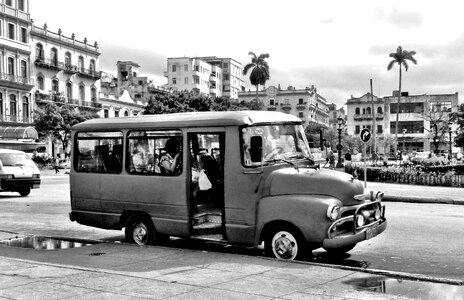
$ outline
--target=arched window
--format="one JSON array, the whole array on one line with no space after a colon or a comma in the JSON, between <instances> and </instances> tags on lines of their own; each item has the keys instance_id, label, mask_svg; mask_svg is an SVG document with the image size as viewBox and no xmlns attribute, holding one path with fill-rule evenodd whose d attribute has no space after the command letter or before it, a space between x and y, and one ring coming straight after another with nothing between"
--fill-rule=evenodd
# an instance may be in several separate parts
<instances>
[{"instance_id":1,"label":"arched window","mask_svg":"<svg viewBox=\"0 0 464 300\"><path fill-rule=\"evenodd\" d=\"M86 85L83 84L79 85L79 100L85 101L85 86Z\"/></svg>"},{"instance_id":2,"label":"arched window","mask_svg":"<svg viewBox=\"0 0 464 300\"><path fill-rule=\"evenodd\" d=\"M16 99L16 95L12 94L10 94L10 104L9 111L11 118L12 121L16 121L15 117L17 116Z\"/></svg>"},{"instance_id":3,"label":"arched window","mask_svg":"<svg viewBox=\"0 0 464 300\"><path fill-rule=\"evenodd\" d=\"M95 87L91 87L91 101L96 102L97 100L97 91Z\"/></svg>"},{"instance_id":4,"label":"arched window","mask_svg":"<svg viewBox=\"0 0 464 300\"><path fill-rule=\"evenodd\" d=\"M367 107L366 112L366 114L370 115L371 113L371 108L369 107Z\"/></svg>"},{"instance_id":5,"label":"arched window","mask_svg":"<svg viewBox=\"0 0 464 300\"><path fill-rule=\"evenodd\" d=\"M36 45L36 58L42 60L44 59L44 53L42 44L38 43Z\"/></svg>"},{"instance_id":6,"label":"arched window","mask_svg":"<svg viewBox=\"0 0 464 300\"><path fill-rule=\"evenodd\" d=\"M23 60L21 62L21 77L26 78L27 76L27 62Z\"/></svg>"},{"instance_id":7,"label":"arched window","mask_svg":"<svg viewBox=\"0 0 464 300\"><path fill-rule=\"evenodd\" d=\"M38 76L37 79L37 89L44 90L44 78L42 76Z\"/></svg>"},{"instance_id":8,"label":"arched window","mask_svg":"<svg viewBox=\"0 0 464 300\"><path fill-rule=\"evenodd\" d=\"M0 119L3 119L3 95L4 94L0 93L0 114L2 118Z\"/></svg>"},{"instance_id":9,"label":"arched window","mask_svg":"<svg viewBox=\"0 0 464 300\"><path fill-rule=\"evenodd\" d=\"M10 57L8 57L8 73L9 75L13 75L15 74L14 69L14 58Z\"/></svg>"},{"instance_id":10,"label":"arched window","mask_svg":"<svg viewBox=\"0 0 464 300\"><path fill-rule=\"evenodd\" d=\"M380 114L384 113L382 111L382 107L379 106L377 109L377 113Z\"/></svg>"},{"instance_id":11,"label":"arched window","mask_svg":"<svg viewBox=\"0 0 464 300\"><path fill-rule=\"evenodd\" d=\"M124 116L127 117L129 116L129 112L127 110L124 112Z\"/></svg>"},{"instance_id":12,"label":"arched window","mask_svg":"<svg viewBox=\"0 0 464 300\"><path fill-rule=\"evenodd\" d=\"M357 107L355 109L355 114L358 115L360 114L360 109L361 108Z\"/></svg>"},{"instance_id":13,"label":"arched window","mask_svg":"<svg viewBox=\"0 0 464 300\"><path fill-rule=\"evenodd\" d=\"M57 66L58 64L58 50L56 48L52 48L51 50L50 57L52 65Z\"/></svg>"},{"instance_id":14,"label":"arched window","mask_svg":"<svg viewBox=\"0 0 464 300\"><path fill-rule=\"evenodd\" d=\"M78 59L78 71L83 72L84 70L84 58L81 56L79 56Z\"/></svg>"},{"instance_id":15,"label":"arched window","mask_svg":"<svg viewBox=\"0 0 464 300\"><path fill-rule=\"evenodd\" d=\"M69 68L72 65L71 60L71 54L70 52L66 52L65 55L65 66Z\"/></svg>"},{"instance_id":16,"label":"arched window","mask_svg":"<svg viewBox=\"0 0 464 300\"><path fill-rule=\"evenodd\" d=\"M28 117L29 119L29 98L26 96L24 96L22 100L22 114L24 121L25 121L29 122Z\"/></svg>"},{"instance_id":17,"label":"arched window","mask_svg":"<svg viewBox=\"0 0 464 300\"><path fill-rule=\"evenodd\" d=\"M365 115L366 113L366 109L364 107L362 110L362 114Z\"/></svg>"},{"instance_id":18,"label":"arched window","mask_svg":"<svg viewBox=\"0 0 464 300\"><path fill-rule=\"evenodd\" d=\"M90 60L89 69L90 73L93 74L95 73L95 68L96 70L95 65L95 60L93 59Z\"/></svg>"},{"instance_id":19,"label":"arched window","mask_svg":"<svg viewBox=\"0 0 464 300\"><path fill-rule=\"evenodd\" d=\"M69 102L70 99L72 99L72 84L71 82L67 82L66 85L66 96Z\"/></svg>"},{"instance_id":20,"label":"arched window","mask_svg":"<svg viewBox=\"0 0 464 300\"><path fill-rule=\"evenodd\" d=\"M59 83L58 79L52 79L52 91L53 91L57 93L59 92Z\"/></svg>"}]
</instances>

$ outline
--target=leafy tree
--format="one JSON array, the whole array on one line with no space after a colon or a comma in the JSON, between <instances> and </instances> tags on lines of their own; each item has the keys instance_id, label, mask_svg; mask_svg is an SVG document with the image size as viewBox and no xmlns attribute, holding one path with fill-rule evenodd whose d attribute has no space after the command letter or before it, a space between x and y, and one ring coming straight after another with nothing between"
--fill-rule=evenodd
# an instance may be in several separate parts
<instances>
[{"instance_id":1,"label":"leafy tree","mask_svg":"<svg viewBox=\"0 0 464 300\"><path fill-rule=\"evenodd\" d=\"M396 52L388 54L393 60L389 62L388 67L387 65L387 70L390 71L394 65L394 64L398 64L399 68L399 87L397 107L397 112L395 128L395 136L396 142L398 139L398 127L399 119L400 103L401 95L402 73L402 67L404 67L407 72L409 67L407 62L410 61L417 65L417 60L412 56L416 54L416 51L411 51L403 50L401 46L399 46ZM395 145L395 154L397 150L397 145Z\"/></svg>"},{"instance_id":2,"label":"leafy tree","mask_svg":"<svg viewBox=\"0 0 464 300\"><path fill-rule=\"evenodd\" d=\"M419 116L430 123L430 129L424 128L427 132L428 130L427 138L433 141L435 149L435 154L439 155L438 154L439 143L446 143L446 139L448 131L448 123L450 120L450 116L448 113L441 110L434 111L433 109L429 109L422 112Z\"/></svg>"},{"instance_id":3,"label":"leafy tree","mask_svg":"<svg viewBox=\"0 0 464 300\"><path fill-rule=\"evenodd\" d=\"M258 89L259 85L265 85L266 81L270 79L269 65L264 59L269 58L269 54L265 53L266 54L261 54L257 57L255 53L249 52L252 57L251 62L246 65L243 70L243 75L247 75L248 71L252 69L250 76L250 83L256 87L256 102L258 102Z\"/></svg>"},{"instance_id":4,"label":"leafy tree","mask_svg":"<svg viewBox=\"0 0 464 300\"><path fill-rule=\"evenodd\" d=\"M458 124L457 133L454 141L456 146L459 147L464 147L464 103L461 103L458 108L458 111L451 114L450 116L450 120Z\"/></svg>"},{"instance_id":5,"label":"leafy tree","mask_svg":"<svg viewBox=\"0 0 464 300\"><path fill-rule=\"evenodd\" d=\"M53 102L47 104L42 108L35 109L35 116L34 125L38 133L40 139L44 139L50 136L54 141L58 141L62 143L63 149L67 148L71 139L71 127L86 120L100 117L97 114L85 111L79 111L72 107L66 105L59 107Z\"/></svg>"}]
</instances>

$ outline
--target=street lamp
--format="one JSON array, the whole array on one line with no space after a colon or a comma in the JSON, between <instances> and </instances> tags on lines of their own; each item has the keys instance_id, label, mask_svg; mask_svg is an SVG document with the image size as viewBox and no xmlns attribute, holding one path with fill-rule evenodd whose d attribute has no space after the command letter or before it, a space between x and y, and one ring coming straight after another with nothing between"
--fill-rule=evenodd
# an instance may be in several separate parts
<instances>
[{"instance_id":1,"label":"street lamp","mask_svg":"<svg viewBox=\"0 0 464 300\"><path fill-rule=\"evenodd\" d=\"M448 130L449 128L449 160L451 160L452 156L452 122L449 122L448 125L449 125Z\"/></svg>"},{"instance_id":2,"label":"street lamp","mask_svg":"<svg viewBox=\"0 0 464 300\"><path fill-rule=\"evenodd\" d=\"M405 153L405 134L407 131L407 130L405 127L403 130L403 153Z\"/></svg>"},{"instance_id":3,"label":"street lamp","mask_svg":"<svg viewBox=\"0 0 464 300\"><path fill-rule=\"evenodd\" d=\"M338 133L338 142L337 146L338 154L338 161L336 167L337 168L341 168L343 167L342 160L342 156L341 151L343 148L342 144L341 143L341 133L343 128L342 128L344 124L344 119L340 117L336 119L338 120L337 121L338 129L337 127Z\"/></svg>"}]
</instances>

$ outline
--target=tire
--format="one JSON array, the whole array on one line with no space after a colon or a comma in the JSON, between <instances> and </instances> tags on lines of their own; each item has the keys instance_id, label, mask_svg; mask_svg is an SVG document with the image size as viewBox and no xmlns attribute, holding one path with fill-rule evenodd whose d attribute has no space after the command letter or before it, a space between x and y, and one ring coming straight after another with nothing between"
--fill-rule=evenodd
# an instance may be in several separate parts
<instances>
[{"instance_id":1,"label":"tire","mask_svg":"<svg viewBox=\"0 0 464 300\"><path fill-rule=\"evenodd\" d=\"M266 237L265 242L265 251L267 256L274 257L280 260L292 260L304 258L306 256L307 244L298 230L293 228L289 226L277 226L269 232Z\"/></svg>"},{"instance_id":2,"label":"tire","mask_svg":"<svg viewBox=\"0 0 464 300\"><path fill-rule=\"evenodd\" d=\"M355 244L347 246L338 248L323 248L331 255L341 255L345 254L353 249L356 245L357 244Z\"/></svg>"},{"instance_id":3,"label":"tire","mask_svg":"<svg viewBox=\"0 0 464 300\"><path fill-rule=\"evenodd\" d=\"M154 226L152 222L146 217L136 215L132 215L127 221L125 229L125 233L126 241L130 243L134 243L140 245L150 245L154 244L156 234Z\"/></svg>"},{"instance_id":4,"label":"tire","mask_svg":"<svg viewBox=\"0 0 464 300\"><path fill-rule=\"evenodd\" d=\"M31 191L31 188L29 187L26 187L22 188L19 190L18 191L21 196L24 197L29 195Z\"/></svg>"}]
</instances>

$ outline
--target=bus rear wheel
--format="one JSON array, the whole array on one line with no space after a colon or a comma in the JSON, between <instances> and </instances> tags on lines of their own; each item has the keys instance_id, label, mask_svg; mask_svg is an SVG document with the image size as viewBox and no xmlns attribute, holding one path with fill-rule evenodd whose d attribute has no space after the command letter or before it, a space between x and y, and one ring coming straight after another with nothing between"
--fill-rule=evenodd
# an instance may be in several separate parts
<instances>
[{"instance_id":1,"label":"bus rear wheel","mask_svg":"<svg viewBox=\"0 0 464 300\"><path fill-rule=\"evenodd\" d=\"M128 220L126 224L125 231L126 242L134 243L140 245L150 245L154 243L156 234L155 229L152 222L146 217L141 216L133 215Z\"/></svg>"}]
</instances>

